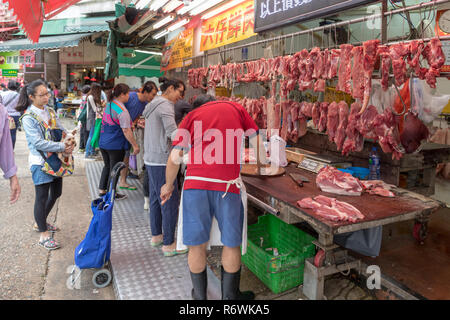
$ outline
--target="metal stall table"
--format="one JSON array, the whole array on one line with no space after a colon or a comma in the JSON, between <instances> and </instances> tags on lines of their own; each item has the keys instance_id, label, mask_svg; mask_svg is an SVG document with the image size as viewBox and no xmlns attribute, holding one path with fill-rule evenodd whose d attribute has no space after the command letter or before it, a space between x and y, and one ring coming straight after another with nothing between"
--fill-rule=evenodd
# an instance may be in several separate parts
<instances>
[{"instance_id":1,"label":"metal stall table","mask_svg":"<svg viewBox=\"0 0 450 320\"><path fill-rule=\"evenodd\" d=\"M285 175L277 177L245 176L242 177L246 187L250 202L266 211L276 215L285 222L291 224L302 222L308 223L318 234L318 239L314 243L319 249L315 257L305 261L303 293L310 299L323 299L324 281L325 276L354 269L361 271L361 260L349 256L346 250L334 244L333 239L334 235L390 224L401 221L416 220L415 237L422 242L426 237L428 221L432 212L441 207L439 202L416 193L398 188L394 190L396 198L388 198L364 193L360 196L341 196L320 191L315 182L316 174L293 167L287 167ZM354 223L346 221L333 222L314 214L312 209L302 209L295 205L297 201L306 197L313 197L319 195L323 195L347 202L360 210L365 218ZM287 175L291 173L300 173L311 181L304 184L301 188Z\"/></svg>"}]
</instances>

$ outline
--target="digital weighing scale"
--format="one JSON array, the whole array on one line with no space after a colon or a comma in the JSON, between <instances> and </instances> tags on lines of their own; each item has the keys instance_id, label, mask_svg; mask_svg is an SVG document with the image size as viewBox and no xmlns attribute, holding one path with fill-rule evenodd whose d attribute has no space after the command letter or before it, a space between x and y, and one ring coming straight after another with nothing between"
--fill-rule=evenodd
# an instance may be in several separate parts
<instances>
[{"instance_id":1,"label":"digital weighing scale","mask_svg":"<svg viewBox=\"0 0 450 320\"><path fill-rule=\"evenodd\" d=\"M332 156L318 155L305 154L304 159L299 163L298 168L300 168L311 172L318 173L323 167L328 166L332 166L338 168L342 168L344 169L352 166L353 165L349 162L344 161L337 157Z\"/></svg>"}]
</instances>

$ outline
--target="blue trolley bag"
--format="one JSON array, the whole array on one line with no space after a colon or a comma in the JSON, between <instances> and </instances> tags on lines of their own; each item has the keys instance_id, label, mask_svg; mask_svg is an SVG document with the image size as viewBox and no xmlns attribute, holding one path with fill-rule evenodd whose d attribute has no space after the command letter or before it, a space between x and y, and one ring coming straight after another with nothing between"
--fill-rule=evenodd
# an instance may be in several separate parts
<instances>
[{"instance_id":1,"label":"blue trolley bag","mask_svg":"<svg viewBox=\"0 0 450 320\"><path fill-rule=\"evenodd\" d=\"M83 241L75 248L75 264L81 269L96 268L100 268L109 260L111 251L112 212L114 205L115 191L118 175L119 177L120 172L125 166L124 162L119 162L114 167L111 174L111 181L109 190L103 197L96 199L91 203L91 207L93 215L89 228Z\"/></svg>"}]
</instances>

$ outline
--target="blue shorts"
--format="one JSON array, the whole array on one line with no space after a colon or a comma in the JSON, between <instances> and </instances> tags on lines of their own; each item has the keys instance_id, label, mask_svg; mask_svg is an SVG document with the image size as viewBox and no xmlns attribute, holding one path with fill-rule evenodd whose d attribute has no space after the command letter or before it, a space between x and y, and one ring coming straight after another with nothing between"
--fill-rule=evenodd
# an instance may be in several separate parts
<instances>
[{"instance_id":1,"label":"blue shorts","mask_svg":"<svg viewBox=\"0 0 450 320\"><path fill-rule=\"evenodd\" d=\"M244 218L242 202L240 194L229 193L222 199L223 191L216 191L192 189L183 190L183 243L188 246L193 246L202 244L209 241L213 215L217 219L221 235L221 242L228 247L237 247L241 245L242 239L243 218Z\"/></svg>"}]
</instances>

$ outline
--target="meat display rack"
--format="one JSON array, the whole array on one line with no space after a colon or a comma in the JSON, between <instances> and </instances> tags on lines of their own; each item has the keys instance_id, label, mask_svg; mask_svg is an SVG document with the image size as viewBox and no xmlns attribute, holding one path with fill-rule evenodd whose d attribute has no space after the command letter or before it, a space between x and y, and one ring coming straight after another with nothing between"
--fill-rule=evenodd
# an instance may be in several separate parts
<instances>
[{"instance_id":1,"label":"meat display rack","mask_svg":"<svg viewBox=\"0 0 450 320\"><path fill-rule=\"evenodd\" d=\"M291 224L305 222L318 233L318 239L313 243L318 247L318 252L315 257L305 261L303 292L309 299L323 299L324 282L325 276L354 269L361 273L361 260L349 256L346 250L334 244L333 239L334 235L410 220L415 220L416 223L412 235L420 242L424 242L427 232L427 227L431 214L441 206L440 202L413 192L398 188L393 191L397 194L395 198L386 198L375 195L363 194L359 197L335 195L323 192L316 186L314 173L293 167L286 167L286 175L278 177L242 177L249 195L249 202L265 211L275 215L287 223ZM366 218L354 223L346 221L333 222L315 215L311 209L302 209L295 205L297 201L306 197L313 197L321 194L327 196L334 197L341 201L347 202L360 210ZM298 186L289 178L288 173L299 173L308 178L310 182L304 183L302 188Z\"/></svg>"},{"instance_id":2,"label":"meat display rack","mask_svg":"<svg viewBox=\"0 0 450 320\"><path fill-rule=\"evenodd\" d=\"M205 51L202 56L184 58L183 61L191 61L189 60L200 58L201 60L202 67L208 66L208 56L215 55L219 55L223 64L227 59L226 52L233 52L229 55L233 58L238 55L234 54L237 50L254 46L263 45L273 42L274 43L284 40L291 39L291 43L296 36L311 34L311 39L313 39L312 35L316 32L323 32L326 30L336 33L337 28L357 23L365 22L381 18L381 44L390 45L401 42L405 42L406 43L413 40L391 41L387 38L387 30L388 24L386 19L389 17L392 18L392 15L406 13L413 10L420 10L428 8L436 9L438 5L449 4L450 0L437 0L425 2L415 5L388 11L387 8L386 0L383 0L381 13L377 13L372 15L368 15L346 21L338 22L321 26L284 35L277 36L240 45L226 48L220 48L216 51ZM440 40L450 40L450 36L440 36ZM258 57L253 57L244 61L248 61L258 59ZM314 41L312 40L309 48L314 47ZM422 38L427 43L431 38ZM447 76L442 71L441 76ZM362 43L349 43L355 45ZM234 58L232 62L244 62L242 61L234 61ZM339 47L336 43L334 47ZM286 53L287 54L291 54L294 52Z\"/></svg>"}]
</instances>

